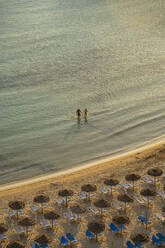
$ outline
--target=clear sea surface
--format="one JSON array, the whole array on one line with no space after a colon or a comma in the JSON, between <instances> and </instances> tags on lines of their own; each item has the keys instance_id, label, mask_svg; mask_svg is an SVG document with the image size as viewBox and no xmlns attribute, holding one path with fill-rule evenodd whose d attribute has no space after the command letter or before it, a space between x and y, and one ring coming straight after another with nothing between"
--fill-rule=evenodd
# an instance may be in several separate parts
<instances>
[{"instance_id":1,"label":"clear sea surface","mask_svg":"<svg viewBox=\"0 0 165 248\"><path fill-rule=\"evenodd\" d=\"M133 149L162 136L165 134L165 0L159 0L40 0L0 0L0 184L16 181L75 167L85 162ZM89 114L87 123L82 119L79 124L74 114L77 108L83 109L88 108Z\"/></svg>"}]
</instances>

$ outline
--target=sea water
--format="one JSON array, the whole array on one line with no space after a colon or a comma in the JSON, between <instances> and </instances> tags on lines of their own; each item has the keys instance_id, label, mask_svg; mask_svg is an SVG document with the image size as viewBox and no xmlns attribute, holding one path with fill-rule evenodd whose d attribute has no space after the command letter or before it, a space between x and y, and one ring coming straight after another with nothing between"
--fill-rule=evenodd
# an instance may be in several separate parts
<instances>
[{"instance_id":1,"label":"sea water","mask_svg":"<svg viewBox=\"0 0 165 248\"><path fill-rule=\"evenodd\" d=\"M0 0L0 183L2 184L58 171L77 166L85 162L133 149L164 135L165 119L165 14L165 0L159 0L46 0ZM82 118L79 123L75 117L76 108L88 108L89 113L87 122Z\"/></svg>"}]
</instances>

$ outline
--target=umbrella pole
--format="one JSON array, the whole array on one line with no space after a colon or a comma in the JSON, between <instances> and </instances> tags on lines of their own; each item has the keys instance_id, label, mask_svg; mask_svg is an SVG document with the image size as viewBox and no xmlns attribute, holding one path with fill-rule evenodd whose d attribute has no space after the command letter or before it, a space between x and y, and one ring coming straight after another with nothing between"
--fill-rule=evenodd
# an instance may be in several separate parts
<instances>
[{"instance_id":1,"label":"umbrella pole","mask_svg":"<svg viewBox=\"0 0 165 248\"><path fill-rule=\"evenodd\" d=\"M133 182L133 192L134 190L134 180Z\"/></svg>"},{"instance_id":2,"label":"umbrella pole","mask_svg":"<svg viewBox=\"0 0 165 248\"><path fill-rule=\"evenodd\" d=\"M66 197L66 208L67 206L67 195Z\"/></svg>"},{"instance_id":3,"label":"umbrella pole","mask_svg":"<svg viewBox=\"0 0 165 248\"><path fill-rule=\"evenodd\" d=\"M102 216L102 207L101 209L101 218Z\"/></svg>"},{"instance_id":4,"label":"umbrella pole","mask_svg":"<svg viewBox=\"0 0 165 248\"><path fill-rule=\"evenodd\" d=\"M126 201L125 203L125 213L126 211Z\"/></svg>"},{"instance_id":5,"label":"umbrella pole","mask_svg":"<svg viewBox=\"0 0 165 248\"><path fill-rule=\"evenodd\" d=\"M90 191L89 193L89 202L90 200Z\"/></svg>"},{"instance_id":6,"label":"umbrella pole","mask_svg":"<svg viewBox=\"0 0 165 248\"><path fill-rule=\"evenodd\" d=\"M18 209L16 214L17 216L17 221L18 219Z\"/></svg>"},{"instance_id":7,"label":"umbrella pole","mask_svg":"<svg viewBox=\"0 0 165 248\"><path fill-rule=\"evenodd\" d=\"M111 187L111 197L112 195L112 185Z\"/></svg>"},{"instance_id":8,"label":"umbrella pole","mask_svg":"<svg viewBox=\"0 0 165 248\"><path fill-rule=\"evenodd\" d=\"M95 233L96 237L96 243L98 241L97 234L98 233Z\"/></svg>"},{"instance_id":9,"label":"umbrella pole","mask_svg":"<svg viewBox=\"0 0 165 248\"><path fill-rule=\"evenodd\" d=\"M53 218L52 220L52 230L53 228Z\"/></svg>"}]
</instances>

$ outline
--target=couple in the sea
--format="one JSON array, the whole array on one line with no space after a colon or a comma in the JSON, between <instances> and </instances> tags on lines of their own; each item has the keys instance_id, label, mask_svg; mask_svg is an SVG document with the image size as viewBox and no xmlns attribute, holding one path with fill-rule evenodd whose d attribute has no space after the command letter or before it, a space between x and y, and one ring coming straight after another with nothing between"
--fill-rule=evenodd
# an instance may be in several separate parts
<instances>
[{"instance_id":1,"label":"couple in the sea","mask_svg":"<svg viewBox=\"0 0 165 248\"><path fill-rule=\"evenodd\" d=\"M78 119L80 120L81 118L81 114L83 113L84 119L87 120L87 117L88 111L86 107L83 112L80 110L81 109L77 109L76 114Z\"/></svg>"}]
</instances>

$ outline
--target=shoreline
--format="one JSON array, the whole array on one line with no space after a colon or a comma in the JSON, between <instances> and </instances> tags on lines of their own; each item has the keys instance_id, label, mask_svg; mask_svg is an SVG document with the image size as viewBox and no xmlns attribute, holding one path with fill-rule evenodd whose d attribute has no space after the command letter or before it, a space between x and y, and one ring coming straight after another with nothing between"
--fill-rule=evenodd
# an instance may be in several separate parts
<instances>
[{"instance_id":1,"label":"shoreline","mask_svg":"<svg viewBox=\"0 0 165 248\"><path fill-rule=\"evenodd\" d=\"M30 189L32 187L36 186L36 188L39 188L43 186L43 185L47 185L57 181L63 181L64 179L70 181L70 178L80 177L80 178L87 173L91 174L95 171L101 172L105 171L109 169L114 169L118 170L120 168L117 168L126 165L128 161L127 160L131 159L135 160L136 155L141 154L141 156L147 157L147 154L157 152L159 152L159 148L160 149L164 147L165 150L165 140L162 140L158 142L158 139L157 142L146 142L147 144L141 147L135 149L131 151L124 152L113 156L113 155L107 157L103 159L98 159L94 161L69 169L52 173L52 174L43 175L31 178L25 180L21 180L18 182L13 182L5 184L0 185L0 195L4 195L2 194L12 192L26 190ZM125 163L121 165L121 161ZM117 167L116 163L119 162L118 166ZM115 163L115 167L113 167L114 162ZM21 187L24 186L23 188Z\"/></svg>"}]
</instances>

